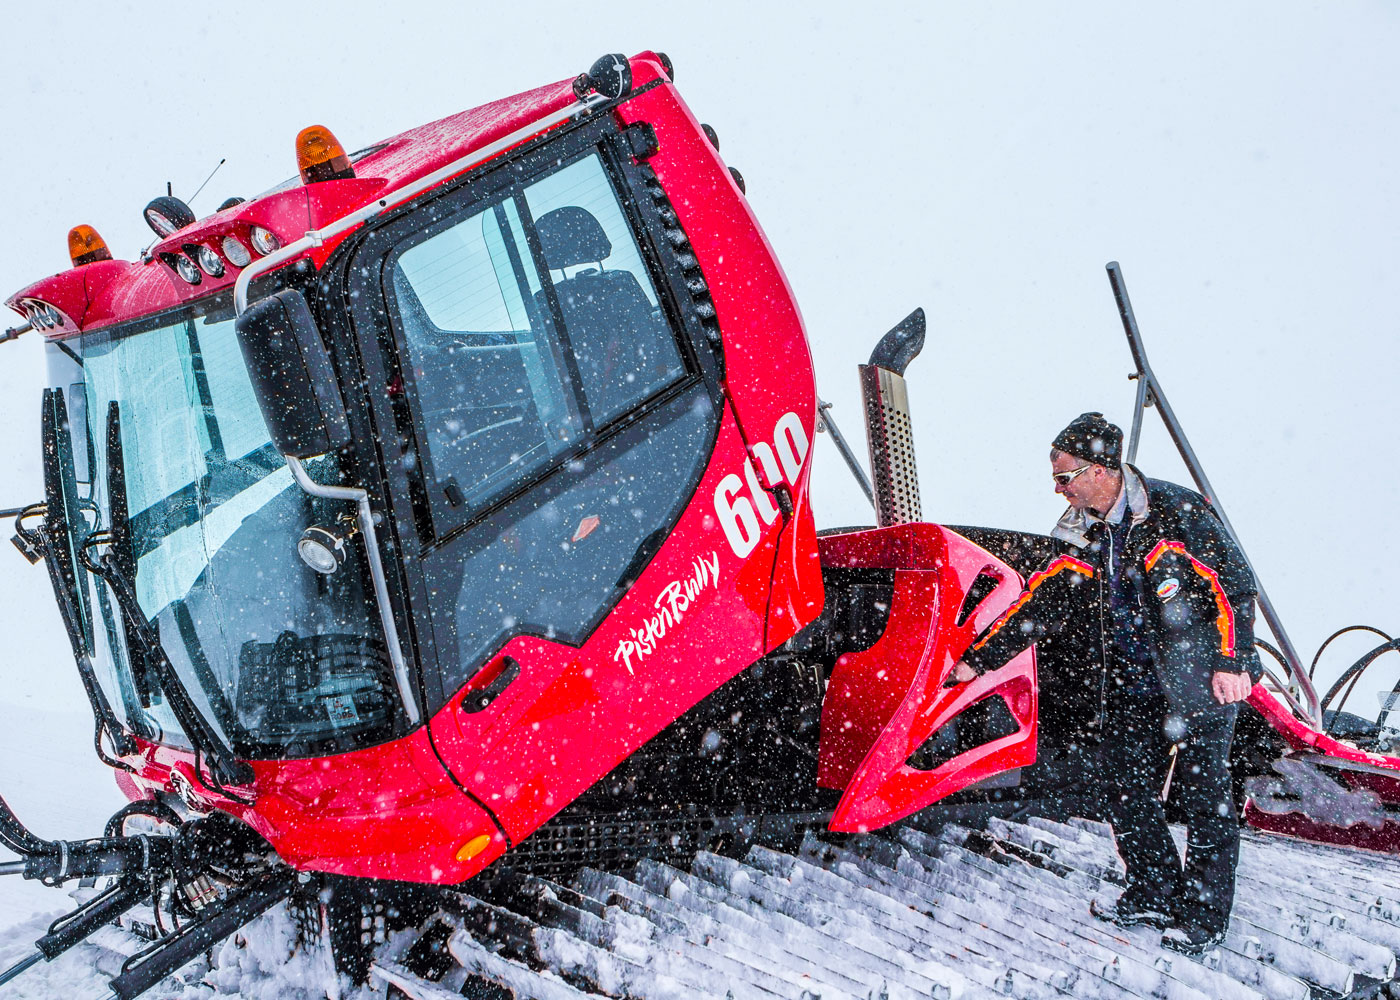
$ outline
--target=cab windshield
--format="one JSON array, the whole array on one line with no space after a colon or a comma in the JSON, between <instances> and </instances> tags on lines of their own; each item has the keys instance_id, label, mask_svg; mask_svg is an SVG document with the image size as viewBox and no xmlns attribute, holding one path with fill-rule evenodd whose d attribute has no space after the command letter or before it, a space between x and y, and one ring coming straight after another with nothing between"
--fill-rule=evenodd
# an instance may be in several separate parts
<instances>
[{"instance_id":1,"label":"cab windshield","mask_svg":"<svg viewBox=\"0 0 1400 1000\"><path fill-rule=\"evenodd\" d=\"M332 525L347 513L344 503L311 498L298 488L269 438L241 354L226 296L199 307L86 335L69 357L80 366L79 382L68 383L75 467L92 491L88 531L129 514L125 560L140 607L196 704L240 757L309 756L389 737L394 720L393 682L360 544L338 573L325 577L310 570L295 554L298 538L309 525ZM123 634L118 612L99 581L89 580L97 599L86 602L111 655L107 673L117 690L107 693L133 727L169 741L185 742L157 684ZM335 482L333 462L309 463L312 476Z\"/></svg>"}]
</instances>

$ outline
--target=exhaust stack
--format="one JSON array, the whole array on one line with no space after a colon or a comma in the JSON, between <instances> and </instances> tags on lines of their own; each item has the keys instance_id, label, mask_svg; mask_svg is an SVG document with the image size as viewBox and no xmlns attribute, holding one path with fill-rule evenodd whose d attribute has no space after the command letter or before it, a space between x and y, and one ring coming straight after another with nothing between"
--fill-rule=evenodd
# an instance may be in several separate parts
<instances>
[{"instance_id":1,"label":"exhaust stack","mask_svg":"<svg viewBox=\"0 0 1400 1000\"><path fill-rule=\"evenodd\" d=\"M859 366L873 484L877 526L881 527L921 521L922 514L906 382L903 375L908 364L918 355L924 343L926 324L924 311L918 308L886 334L877 345L867 365Z\"/></svg>"}]
</instances>

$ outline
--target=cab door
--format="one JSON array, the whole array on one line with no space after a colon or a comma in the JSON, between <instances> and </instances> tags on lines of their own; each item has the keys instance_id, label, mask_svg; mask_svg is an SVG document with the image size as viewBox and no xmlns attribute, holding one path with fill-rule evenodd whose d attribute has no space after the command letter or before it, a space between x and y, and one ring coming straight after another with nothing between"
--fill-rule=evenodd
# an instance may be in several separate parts
<instances>
[{"instance_id":1,"label":"cab door","mask_svg":"<svg viewBox=\"0 0 1400 1000\"><path fill-rule=\"evenodd\" d=\"M403 556L432 737L445 764L463 788L490 810L515 843L697 701L757 658L779 525L741 559L727 543L709 497L750 462L720 390L715 351L675 290L685 284L648 240L647 207L630 196L629 165L615 150L616 132L600 126L581 129L396 218L366 240L350 271L376 277L376 295L351 304L370 385L384 386L375 411L390 429L380 439L402 537L418 543Z\"/></svg>"}]
</instances>

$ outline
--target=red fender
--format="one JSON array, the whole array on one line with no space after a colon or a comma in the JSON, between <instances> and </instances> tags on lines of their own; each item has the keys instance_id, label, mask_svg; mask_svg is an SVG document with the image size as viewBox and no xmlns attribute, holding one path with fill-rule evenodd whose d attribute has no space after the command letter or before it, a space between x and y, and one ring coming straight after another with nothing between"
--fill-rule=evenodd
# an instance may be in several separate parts
<instances>
[{"instance_id":1,"label":"red fender","mask_svg":"<svg viewBox=\"0 0 1400 1000\"><path fill-rule=\"evenodd\" d=\"M871 648L841 656L832 672L823 706L818 785L846 790L829 824L833 831L856 832L885 826L949 795L995 775L1033 763L1036 757L1038 691L1033 650L1026 650L1000 669L949 690L941 687L953 665L975 637L1017 598L1024 584L1016 572L985 550L937 524L911 524L823 537L819 543L823 566L895 569L894 591L887 630ZM975 747L930 770L912 769L906 761L933 733L970 706L992 696L1003 698L1016 724L1016 732ZM961 626L956 622L968 588L984 572L998 579L995 588Z\"/></svg>"}]
</instances>

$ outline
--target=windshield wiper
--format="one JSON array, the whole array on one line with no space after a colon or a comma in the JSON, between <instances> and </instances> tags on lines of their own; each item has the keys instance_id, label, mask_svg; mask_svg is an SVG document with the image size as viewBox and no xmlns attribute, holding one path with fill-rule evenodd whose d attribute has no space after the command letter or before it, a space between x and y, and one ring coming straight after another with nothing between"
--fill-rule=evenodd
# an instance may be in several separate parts
<instances>
[{"instance_id":1,"label":"windshield wiper","mask_svg":"<svg viewBox=\"0 0 1400 1000\"><path fill-rule=\"evenodd\" d=\"M106 485L113 515L113 531L93 533L83 545L78 560L107 585L120 608L128 636L135 639L145 663L153 670L180 725L197 750L208 757L212 776L219 792L227 797L238 799L224 788L223 784L244 785L255 778L251 766L238 759L198 709L139 603L132 580L118 555L129 527L124 516L121 524L116 521L116 513L126 514L124 462L120 431L120 410L117 400L109 405L108 424ZM89 551L106 544L107 551L94 559L89 558Z\"/></svg>"},{"instance_id":2,"label":"windshield wiper","mask_svg":"<svg viewBox=\"0 0 1400 1000\"><path fill-rule=\"evenodd\" d=\"M55 596L83 686L94 712L96 727L94 743L98 757L113 768L133 770L129 765L109 757L102 747L102 732L106 732L118 757L134 752L136 747L116 717L96 677L91 660L83 624L76 568L73 564L73 526L67 499L72 493L68 480L72 469L63 462L71 457L71 444L66 435L67 413L61 391L47 388L44 392L41 430L45 500L42 505L32 505L21 510L16 519L17 538L27 543L19 547L29 559L32 552L42 556L54 589ZM22 522L41 511L45 522L39 531L27 530Z\"/></svg>"}]
</instances>

